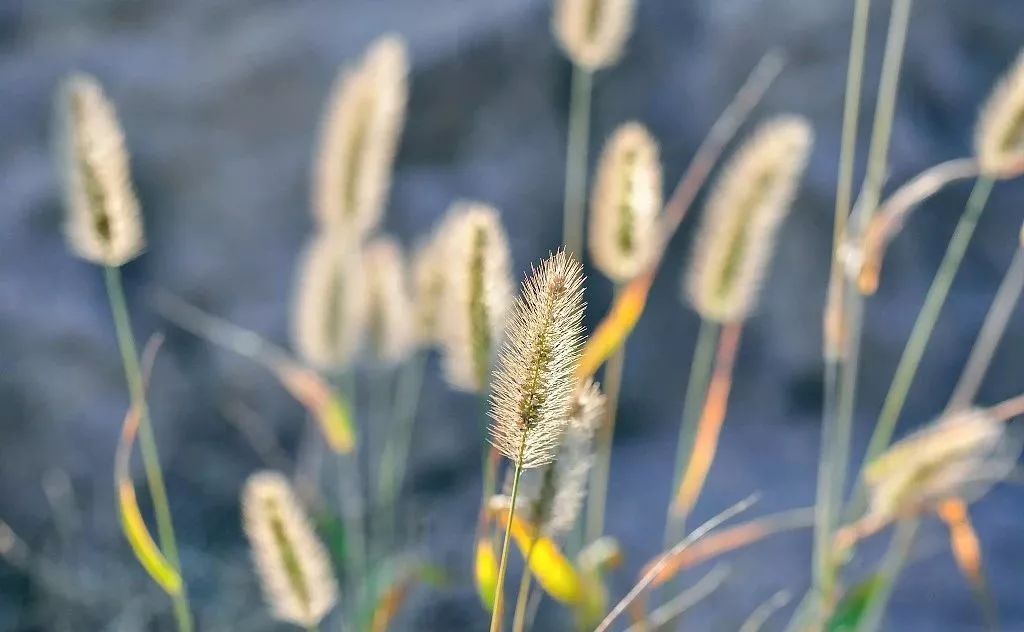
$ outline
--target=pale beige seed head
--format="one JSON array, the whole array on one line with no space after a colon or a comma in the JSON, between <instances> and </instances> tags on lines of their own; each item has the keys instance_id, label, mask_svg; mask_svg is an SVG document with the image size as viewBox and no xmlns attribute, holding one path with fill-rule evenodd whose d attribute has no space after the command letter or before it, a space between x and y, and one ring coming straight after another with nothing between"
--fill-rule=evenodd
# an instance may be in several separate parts
<instances>
[{"instance_id":1,"label":"pale beige seed head","mask_svg":"<svg viewBox=\"0 0 1024 632\"><path fill-rule=\"evenodd\" d=\"M115 110L94 77L76 73L63 82L58 99L57 110L59 159L66 210L65 233L70 246L76 255L99 265L119 266L139 255L145 246L139 206L131 182L128 152Z\"/></svg>"},{"instance_id":2,"label":"pale beige seed head","mask_svg":"<svg viewBox=\"0 0 1024 632\"><path fill-rule=\"evenodd\" d=\"M579 363L583 336L582 318L584 312L582 267L574 258L562 250L542 262L523 283L521 293L510 311L505 338L492 379L490 436L492 444L505 456L525 468L541 467L553 460L569 415L575 383L574 374Z\"/></svg>"},{"instance_id":3,"label":"pale beige seed head","mask_svg":"<svg viewBox=\"0 0 1024 632\"><path fill-rule=\"evenodd\" d=\"M982 109L975 132L975 151L981 173L994 178L1014 177L1024 172L1024 51L1018 57L1013 66L1000 81Z\"/></svg>"},{"instance_id":4,"label":"pale beige seed head","mask_svg":"<svg viewBox=\"0 0 1024 632\"><path fill-rule=\"evenodd\" d=\"M419 344L425 347L430 347L440 342L440 311L445 292L447 271L441 242L434 237L418 246L413 256L412 268L413 294L416 316L416 336Z\"/></svg>"},{"instance_id":5,"label":"pale beige seed head","mask_svg":"<svg viewBox=\"0 0 1024 632\"><path fill-rule=\"evenodd\" d=\"M1005 422L978 408L952 413L895 443L865 468L864 479L870 494L870 513L878 518L889 519L935 506L943 500L956 497L973 499L983 494L992 484L1008 475L1014 467L1020 443L1007 439Z\"/></svg>"},{"instance_id":6,"label":"pale beige seed head","mask_svg":"<svg viewBox=\"0 0 1024 632\"><path fill-rule=\"evenodd\" d=\"M405 360L411 352L415 343L415 315L407 284L406 267L402 251L398 243L389 237L378 237L364 247L362 267L366 281L364 305L366 312L365 319L368 342L372 356L383 364L392 365Z\"/></svg>"},{"instance_id":7,"label":"pale beige seed head","mask_svg":"<svg viewBox=\"0 0 1024 632\"><path fill-rule=\"evenodd\" d=\"M310 241L299 262L297 273L292 324L294 344L298 353L306 362L320 369L340 370L348 367L357 352L365 331L365 296L364 279L358 248L349 238L331 232L318 234Z\"/></svg>"},{"instance_id":8,"label":"pale beige seed head","mask_svg":"<svg viewBox=\"0 0 1024 632\"><path fill-rule=\"evenodd\" d=\"M775 236L779 226L788 213L812 145L813 135L809 122L801 116L785 116L763 124L724 169L709 197L687 279L687 291L695 308L703 318L719 322L733 322L745 319L755 307L760 286L774 249Z\"/></svg>"},{"instance_id":9,"label":"pale beige seed head","mask_svg":"<svg viewBox=\"0 0 1024 632\"><path fill-rule=\"evenodd\" d=\"M556 460L553 464L554 493L550 511L542 530L547 534L554 537L567 533L576 522L586 496L588 479L593 460L593 437L602 420L605 410L605 397L596 383L589 379L577 389L570 411L569 421Z\"/></svg>"},{"instance_id":10,"label":"pale beige seed head","mask_svg":"<svg viewBox=\"0 0 1024 632\"><path fill-rule=\"evenodd\" d=\"M263 590L264 598L276 619L300 626L311 627L317 625L333 607L337 599L337 585L326 550L318 538L289 483L280 473L263 471L251 475L244 486L241 503L244 529L251 546L253 559Z\"/></svg>"},{"instance_id":11,"label":"pale beige seed head","mask_svg":"<svg viewBox=\"0 0 1024 632\"><path fill-rule=\"evenodd\" d=\"M404 42L396 35L385 35L374 42L356 67L343 69L335 84L322 125L314 176L314 201L317 218L322 227L338 227L364 237L373 231L380 222L390 187L394 160L404 122L408 91L408 58Z\"/></svg>"},{"instance_id":12,"label":"pale beige seed head","mask_svg":"<svg viewBox=\"0 0 1024 632\"><path fill-rule=\"evenodd\" d=\"M594 265L613 282L622 283L628 281L641 271L648 262L656 246L657 218L662 206L662 175L657 143L644 126L635 122L629 122L619 127L607 141L601 156L591 198L591 212L588 244Z\"/></svg>"},{"instance_id":13,"label":"pale beige seed head","mask_svg":"<svg viewBox=\"0 0 1024 632\"><path fill-rule=\"evenodd\" d=\"M485 389L494 357L504 335L506 317L513 293L509 259L509 246L497 210L485 204L473 202L461 202L453 205L450 228L445 237L445 262L449 275L441 311L443 347L443 365L446 379L453 388L468 392L481 392Z\"/></svg>"},{"instance_id":14,"label":"pale beige seed head","mask_svg":"<svg viewBox=\"0 0 1024 632\"><path fill-rule=\"evenodd\" d=\"M576 65L589 71L594 71L613 65L621 56L626 42L632 30L636 0L556 0L552 25L556 38L568 57Z\"/></svg>"}]
</instances>

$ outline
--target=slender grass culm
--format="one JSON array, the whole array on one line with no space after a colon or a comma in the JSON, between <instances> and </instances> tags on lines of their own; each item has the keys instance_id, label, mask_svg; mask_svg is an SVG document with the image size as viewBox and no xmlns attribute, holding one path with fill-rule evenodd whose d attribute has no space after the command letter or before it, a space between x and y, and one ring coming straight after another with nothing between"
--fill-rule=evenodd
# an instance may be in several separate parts
<instances>
[{"instance_id":1,"label":"slender grass culm","mask_svg":"<svg viewBox=\"0 0 1024 632\"><path fill-rule=\"evenodd\" d=\"M161 550L177 574L181 574L179 555L157 446L147 403L140 362L121 279L120 267L140 254L144 248L144 235L139 205L132 187L128 153L115 110L96 80L88 75L74 75L63 82L57 104L58 158L66 209L65 234L74 253L86 260L104 267L105 282L132 406L138 412L141 450L147 482L153 501ZM180 631L189 632L193 625L185 587L172 596L175 620Z\"/></svg>"},{"instance_id":2,"label":"slender grass culm","mask_svg":"<svg viewBox=\"0 0 1024 632\"><path fill-rule=\"evenodd\" d=\"M595 267L613 282L616 296L620 295L625 285L646 269L656 249L658 221L662 205L662 173L657 142L644 126L634 121L620 126L608 140L602 152L591 197L588 248ZM605 372L605 383L608 399L604 420L598 431L596 464L592 471L592 482L583 541L589 543L603 535L606 500L617 407L625 359L626 340L609 360Z\"/></svg>"},{"instance_id":3,"label":"slender grass culm","mask_svg":"<svg viewBox=\"0 0 1024 632\"><path fill-rule=\"evenodd\" d=\"M264 597L275 618L314 631L336 603L338 591L327 552L317 537L291 486L283 476L275 472L265 471L251 475L246 482L241 499L244 528L252 549L253 560L262 585Z\"/></svg>"},{"instance_id":4,"label":"slender grass culm","mask_svg":"<svg viewBox=\"0 0 1024 632\"><path fill-rule=\"evenodd\" d=\"M568 251L576 257L582 256L584 229L584 213L593 75L596 71L610 66L618 61L632 29L636 0L558 0L555 4L552 26L556 38L573 65L569 110L563 219L563 240Z\"/></svg>"},{"instance_id":5,"label":"slender grass culm","mask_svg":"<svg viewBox=\"0 0 1024 632\"><path fill-rule=\"evenodd\" d=\"M726 409L733 362L737 351L742 324L755 307L761 284L773 253L776 232L789 211L813 143L813 132L808 121L798 116L785 116L763 124L726 167L710 195L686 281L686 292L702 322L680 430L673 495L666 523L666 542L673 543L679 539L687 517L696 502L713 459ZM728 335L718 336L720 329Z\"/></svg>"},{"instance_id":6,"label":"slender grass culm","mask_svg":"<svg viewBox=\"0 0 1024 632\"><path fill-rule=\"evenodd\" d=\"M514 468L508 521L502 546L490 630L496 632L500 629L505 575L507 567L510 539L521 475L524 469L541 467L553 461L564 429L568 421L583 338L582 320L584 311L582 267L570 254L561 250L542 262L523 283L521 294L512 307L508 323L506 339L502 346L492 384L490 441L502 455L512 461Z\"/></svg>"}]
</instances>

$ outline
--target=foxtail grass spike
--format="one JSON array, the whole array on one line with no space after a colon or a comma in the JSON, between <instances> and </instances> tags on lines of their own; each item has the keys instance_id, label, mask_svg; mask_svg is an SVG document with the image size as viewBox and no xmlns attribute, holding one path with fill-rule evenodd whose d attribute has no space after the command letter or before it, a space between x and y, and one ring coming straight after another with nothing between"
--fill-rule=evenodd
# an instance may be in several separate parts
<instances>
[{"instance_id":1,"label":"foxtail grass spike","mask_svg":"<svg viewBox=\"0 0 1024 632\"><path fill-rule=\"evenodd\" d=\"M743 321L755 307L760 285L772 253L777 229L789 210L811 148L813 132L807 120L797 116L786 116L763 124L725 168L710 196L696 244L688 281L688 293L697 311L706 319L718 322Z\"/></svg>"},{"instance_id":2,"label":"foxtail grass spike","mask_svg":"<svg viewBox=\"0 0 1024 632\"><path fill-rule=\"evenodd\" d=\"M138 256L145 246L143 229L138 202L132 186L128 154L115 109L104 93L98 81L89 75L75 74L64 80L57 103L58 155L66 209L65 232L70 246L76 255L96 264L117 267Z\"/></svg>"},{"instance_id":3,"label":"foxtail grass spike","mask_svg":"<svg viewBox=\"0 0 1024 632\"><path fill-rule=\"evenodd\" d=\"M275 472L264 471L251 475L245 485L242 498L242 509L245 532L250 542L255 566L262 584L265 599L276 619L311 628L317 625L333 607L337 599L337 586L326 550L317 537L291 486L283 476Z\"/></svg>"},{"instance_id":4,"label":"foxtail grass spike","mask_svg":"<svg viewBox=\"0 0 1024 632\"><path fill-rule=\"evenodd\" d=\"M441 342L441 319L440 312L446 291L448 271L446 264L445 243L437 231L430 239L420 244L414 253L412 260L412 297L415 304L417 340L422 347L431 347Z\"/></svg>"},{"instance_id":5,"label":"foxtail grass spike","mask_svg":"<svg viewBox=\"0 0 1024 632\"><path fill-rule=\"evenodd\" d=\"M542 522L538 525L542 533L551 537L557 537L566 533L573 527L580 513L587 491L587 484L593 460L593 440L595 432L604 415L605 397L596 383L588 379L579 388L573 400L567 428L556 460L552 465L553 492L550 509Z\"/></svg>"},{"instance_id":6,"label":"foxtail grass spike","mask_svg":"<svg viewBox=\"0 0 1024 632\"><path fill-rule=\"evenodd\" d=\"M485 389L495 353L504 335L506 315L512 300L512 282L510 276L508 243L496 209L481 203L456 203L450 223L450 230L445 238L445 266L449 273L442 309L443 363L446 380L456 389L469 392L480 392Z\"/></svg>"},{"instance_id":7,"label":"foxtail grass spike","mask_svg":"<svg viewBox=\"0 0 1024 632\"><path fill-rule=\"evenodd\" d=\"M358 247L335 233L320 233L312 239L301 258L298 269L293 320L293 337L297 351L304 361L320 369L340 370L346 368L354 358L364 334L365 312L363 302L365 298L364 280Z\"/></svg>"},{"instance_id":8,"label":"foxtail grass spike","mask_svg":"<svg viewBox=\"0 0 1024 632\"><path fill-rule=\"evenodd\" d=\"M368 338L372 357L385 365L395 365L407 358L415 341L415 321L406 276L406 266L400 246L390 237L378 237L364 248L362 268L367 275L367 283L365 303Z\"/></svg>"},{"instance_id":9,"label":"foxtail grass spike","mask_svg":"<svg viewBox=\"0 0 1024 632\"><path fill-rule=\"evenodd\" d=\"M983 108L975 132L975 151L982 174L993 179L1014 177L1024 172L1024 81L1024 51L1018 57L1013 66L1001 80Z\"/></svg>"},{"instance_id":10,"label":"foxtail grass spike","mask_svg":"<svg viewBox=\"0 0 1024 632\"><path fill-rule=\"evenodd\" d=\"M657 247L657 219L662 206L662 180L658 144L643 125L631 121L619 127L607 142L601 157L591 198L591 214L589 234L589 247L594 266L615 283L626 283L646 268Z\"/></svg>"},{"instance_id":11,"label":"foxtail grass spike","mask_svg":"<svg viewBox=\"0 0 1024 632\"><path fill-rule=\"evenodd\" d=\"M522 293L512 308L508 322L507 333L492 380L490 441L504 456L523 468L534 468L549 464L554 458L570 411L575 384L574 376L579 359L583 336L582 319L584 310L582 266L563 250L544 260L522 286Z\"/></svg>"},{"instance_id":12,"label":"foxtail grass spike","mask_svg":"<svg viewBox=\"0 0 1024 632\"><path fill-rule=\"evenodd\" d=\"M613 65L621 56L627 40L632 30L636 0L558 0L555 7L552 26L557 39L568 57L576 65L588 71L594 71Z\"/></svg>"},{"instance_id":13,"label":"foxtail grass spike","mask_svg":"<svg viewBox=\"0 0 1024 632\"><path fill-rule=\"evenodd\" d=\"M323 228L339 228L345 232L364 237L373 231L380 222L390 187L394 160L404 122L408 91L407 79L409 62L404 42L397 35L385 35L374 41L358 64L342 71L333 89L322 124L314 177L314 200L316 217Z\"/></svg>"}]
</instances>

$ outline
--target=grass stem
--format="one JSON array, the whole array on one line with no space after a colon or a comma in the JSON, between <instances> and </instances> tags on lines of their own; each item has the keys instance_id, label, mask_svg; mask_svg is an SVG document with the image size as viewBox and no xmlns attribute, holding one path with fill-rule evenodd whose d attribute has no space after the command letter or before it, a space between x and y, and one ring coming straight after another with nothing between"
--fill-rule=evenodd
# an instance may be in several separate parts
<instances>
[{"instance_id":1,"label":"grass stem","mask_svg":"<svg viewBox=\"0 0 1024 632\"><path fill-rule=\"evenodd\" d=\"M515 512L520 480L523 469L521 465L517 462L515 466L508 519L504 535L495 593L495 598L490 627L490 632L498 632L501 628L501 618L504 610L503 603L503 595L510 543L511 530ZM525 447L525 437L520 450L521 455ZM529 573L528 568L524 572Z\"/></svg>"},{"instance_id":2,"label":"grass stem","mask_svg":"<svg viewBox=\"0 0 1024 632\"><path fill-rule=\"evenodd\" d=\"M132 403L139 412L139 442L145 472L156 515L158 537L161 549L170 563L180 575L181 568L171 514L157 446L147 402L135 339L131 329L130 317L122 284L120 268L109 266L105 268L105 283L114 322L118 344ZM182 591L173 598L174 614L179 631L190 632L193 627L192 617L188 603L187 590L183 583Z\"/></svg>"},{"instance_id":3,"label":"grass stem","mask_svg":"<svg viewBox=\"0 0 1024 632\"><path fill-rule=\"evenodd\" d=\"M563 218L563 238L568 252L582 258L584 213L586 193L586 177L591 107L592 81L593 74L589 71L574 65L572 73L572 82L569 112Z\"/></svg>"},{"instance_id":4,"label":"grass stem","mask_svg":"<svg viewBox=\"0 0 1024 632\"><path fill-rule=\"evenodd\" d=\"M527 620L527 607L531 591L533 574L530 566L538 535L531 539L525 560L513 619L512 632L525 632Z\"/></svg>"}]
</instances>

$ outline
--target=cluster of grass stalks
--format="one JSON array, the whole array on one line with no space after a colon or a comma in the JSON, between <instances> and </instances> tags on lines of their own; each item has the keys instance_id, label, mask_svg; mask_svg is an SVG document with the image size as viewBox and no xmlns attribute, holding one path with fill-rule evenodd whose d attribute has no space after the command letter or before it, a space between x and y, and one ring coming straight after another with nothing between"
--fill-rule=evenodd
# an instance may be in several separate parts
<instances>
[{"instance_id":1,"label":"cluster of grass stalks","mask_svg":"<svg viewBox=\"0 0 1024 632\"><path fill-rule=\"evenodd\" d=\"M594 73L622 57L636 10L631 0L560 0L552 27L574 68L566 157L565 244L529 270L517 296L501 211L481 201L456 201L407 264L403 245L380 231L408 95L406 47L398 36L383 36L341 73L326 108L312 177L315 231L298 263L294 296L292 352L168 294L158 295L155 307L172 323L265 366L305 409L327 448L334 474L312 473L312 493L281 471L255 472L241 491L242 519L271 616L306 629L387 630L413 587L439 580L429 553L415 553L401 501L427 355L436 349L451 389L477 398L482 490L473 544L474 581L492 630L529 630L543 597L562 605L580 630L666 628L723 580L720 573L679 591L682 571L785 530L815 528L813 581L790 620L788 630L875 630L922 519L933 515L948 524L952 554L977 596L988 625L996 626L997 612L985 582L980 543L967 506L1009 475L1021 449L1006 424L1024 412L1024 396L983 407L974 398L1024 286L1024 234L1010 245L1016 252L948 405L931 424L892 443L903 404L987 197L995 182L1024 174L1024 58L1015 64L981 110L973 156L933 166L885 196L883 183L911 0L893 0L864 183L853 205L853 179L869 0L856 1L836 196L832 270L823 314L825 387L818 497L813 505L725 525L754 502L748 498L688 533L687 521L712 470L744 324L752 317L784 221L796 199L815 136L808 119L793 113L762 121L733 152L711 185L681 293L701 319L683 402L672 494L665 501L664 552L647 563L633 589L616 600L607 584L623 557L605 522L615 420L629 335L639 319L670 240L731 142L783 66L777 56L766 55L715 123L667 198L657 140L640 122L625 122L610 134L598 162L586 217L588 115ZM120 281L120 266L142 253L144 233L116 113L95 79L76 75L65 82L57 105L69 244L76 255L103 267L130 397L114 469L122 529L140 564L170 599L179 631L195 626L146 398L148 375L158 344L140 357ZM879 284L884 252L914 208L948 183L972 177L976 182L907 343L851 495L846 493L865 301ZM584 329L584 256L615 286L614 302L589 338ZM845 572L861 540L892 530L894 544L865 582ZM151 537L135 494L128 461L138 438L156 518L157 538ZM776 592L751 614L741 630L755 632L789 599ZM0 552L11 559L21 542L0 522ZM517 550L524 569L515 593L506 580ZM604 392L593 379L603 369ZM329 534L344 532L340 548Z\"/></svg>"}]
</instances>

